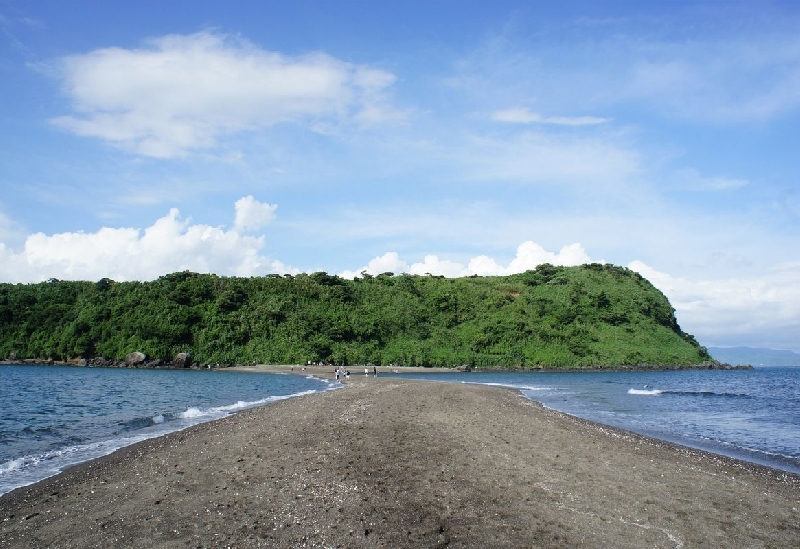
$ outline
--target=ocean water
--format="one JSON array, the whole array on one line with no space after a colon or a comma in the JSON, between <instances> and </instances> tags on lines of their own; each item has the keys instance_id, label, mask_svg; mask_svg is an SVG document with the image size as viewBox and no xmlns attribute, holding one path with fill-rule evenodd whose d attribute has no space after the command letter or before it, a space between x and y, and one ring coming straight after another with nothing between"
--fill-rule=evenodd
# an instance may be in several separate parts
<instances>
[{"instance_id":1,"label":"ocean water","mask_svg":"<svg viewBox=\"0 0 800 549\"><path fill-rule=\"evenodd\" d=\"M240 372L112 369L45 366L0 366L0 494L54 475L69 466L105 455L130 444L281 399L336 388L338 384L309 376Z\"/></svg>"},{"instance_id":2,"label":"ocean water","mask_svg":"<svg viewBox=\"0 0 800 549\"><path fill-rule=\"evenodd\" d=\"M579 417L668 441L800 474L800 366L794 367L760 367L753 370L705 370L642 372L602 372L450 373L394 374L446 382L476 383L512 387L550 408Z\"/></svg>"}]
</instances>

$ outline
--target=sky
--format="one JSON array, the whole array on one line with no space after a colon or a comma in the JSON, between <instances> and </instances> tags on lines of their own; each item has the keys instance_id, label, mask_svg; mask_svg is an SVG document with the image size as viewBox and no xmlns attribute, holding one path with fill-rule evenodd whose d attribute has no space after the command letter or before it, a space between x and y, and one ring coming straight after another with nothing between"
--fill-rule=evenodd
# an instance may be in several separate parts
<instances>
[{"instance_id":1,"label":"sky","mask_svg":"<svg viewBox=\"0 0 800 549\"><path fill-rule=\"evenodd\" d=\"M125 2L0 0L0 282L25 283L47 280L149 280L183 269L237 277L322 271L348 277L387 272L454 276L511 274L548 262L559 266L605 261L639 272L670 298L680 325L706 346L748 346L800 350L800 5L791 1L694 2L326 1L263 2L186 0Z\"/></svg>"}]
</instances>

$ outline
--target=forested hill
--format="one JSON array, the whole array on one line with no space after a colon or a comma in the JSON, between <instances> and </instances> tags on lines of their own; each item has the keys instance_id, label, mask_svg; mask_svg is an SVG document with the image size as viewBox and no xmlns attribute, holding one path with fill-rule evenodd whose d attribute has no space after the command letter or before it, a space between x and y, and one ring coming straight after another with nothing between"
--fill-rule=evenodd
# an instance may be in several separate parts
<instances>
[{"instance_id":1,"label":"forested hill","mask_svg":"<svg viewBox=\"0 0 800 549\"><path fill-rule=\"evenodd\" d=\"M637 273L625 268L598 264L560 268L547 264L525 273L501 277L472 277L449 279L443 277L383 274L347 280L324 273L246 278L234 278L184 272L166 275L152 282L81 282L52 280L36 284L0 284L0 357L37 358L121 358L133 351L168 360L180 352L190 352L198 362L227 364L252 362L280 364L326 361L344 365L372 363L382 365L563 367L648 364L653 365L694 365L710 358L691 335L681 332L668 299Z\"/></svg>"}]
</instances>

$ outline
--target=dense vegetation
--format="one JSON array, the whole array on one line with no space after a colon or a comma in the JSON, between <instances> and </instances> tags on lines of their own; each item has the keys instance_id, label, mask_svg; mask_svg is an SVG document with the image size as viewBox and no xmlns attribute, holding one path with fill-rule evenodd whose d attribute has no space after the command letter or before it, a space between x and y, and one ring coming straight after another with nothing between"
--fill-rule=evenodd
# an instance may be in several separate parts
<instances>
[{"instance_id":1,"label":"dense vegetation","mask_svg":"<svg viewBox=\"0 0 800 549\"><path fill-rule=\"evenodd\" d=\"M572 366L696 364L710 357L691 335L681 332L668 299L635 271L610 265L592 264L579 267L544 266L513 276L457 278L385 274L348 280L324 273L246 278L234 278L184 272L166 275L152 282L78 282L53 280L36 284L0 284L0 357L68 359L78 357L122 358L131 351L141 351L154 358L171 359L177 352L190 352L197 361L208 363L300 363L322 361L346 365L364 363L439 366Z\"/></svg>"}]
</instances>

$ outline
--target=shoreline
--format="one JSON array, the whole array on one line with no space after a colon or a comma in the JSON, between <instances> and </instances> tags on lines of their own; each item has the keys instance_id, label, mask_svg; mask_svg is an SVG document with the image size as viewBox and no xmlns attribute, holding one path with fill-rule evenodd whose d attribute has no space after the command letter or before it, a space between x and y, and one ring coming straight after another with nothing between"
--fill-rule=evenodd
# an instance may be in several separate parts
<instances>
[{"instance_id":1,"label":"shoreline","mask_svg":"<svg viewBox=\"0 0 800 549\"><path fill-rule=\"evenodd\" d=\"M596 366L541 366L519 367L482 367L400 366L377 366L379 372L399 371L430 372L474 372L478 373L513 372L624 372L715 370L753 370L754 366L747 364L733 365L716 361L709 361L701 364L681 365L651 365L647 364ZM63 366L83 368L117 368L142 369L243 371L263 368L294 369L307 369L334 368L336 365L292 365L242 364L226 365L202 363L194 363L187 365L169 361L157 360L131 365L120 359L105 359L100 357L92 359L57 360L51 359L0 359L0 366ZM347 368L351 367L357 371L366 365L341 366Z\"/></svg>"},{"instance_id":2,"label":"shoreline","mask_svg":"<svg viewBox=\"0 0 800 549\"><path fill-rule=\"evenodd\" d=\"M711 545L780 547L800 544L800 476L635 434L551 410L510 389L353 375L346 388L281 401L136 444L0 497L0 547L48 545L79 547L112 545L151 547L192 543L202 546L412 547L450 544L454 546L572 546L667 547Z\"/></svg>"},{"instance_id":3,"label":"shoreline","mask_svg":"<svg viewBox=\"0 0 800 549\"><path fill-rule=\"evenodd\" d=\"M778 475L800 476L798 471L784 468L767 460L749 459L745 456L718 451L698 445L692 445L690 441L685 442L663 438L644 432L637 432L599 422L595 420L583 418L545 405L533 398L525 396L530 401L580 422L584 422L617 432L623 436L627 435L641 437L678 449L703 454L722 460L729 460L738 468L752 467L774 472ZM214 369L214 371L286 374L309 376L324 380L334 380L335 376L332 365L311 365L307 366L293 365L253 364ZM379 375L394 374L436 374L465 373L464 371L453 368L386 366L375 367ZM110 455L104 454L84 461L67 466L62 472ZM365 378L357 365L351 373L353 379ZM54 473L42 480L13 489L25 488L54 477L61 473ZM148 437L153 438L169 435L174 432L182 432L185 428ZM121 451L130 446L135 446L138 442L117 448L110 453ZM494 373L492 369L475 370L474 373ZM373 371L369 368L367 377L373 378ZM202 422L207 423L215 419ZM421 379L412 377L408 379ZM0 496L10 493L12 490Z\"/></svg>"}]
</instances>

